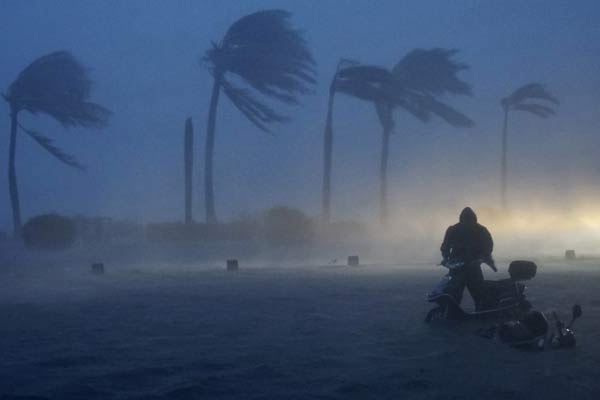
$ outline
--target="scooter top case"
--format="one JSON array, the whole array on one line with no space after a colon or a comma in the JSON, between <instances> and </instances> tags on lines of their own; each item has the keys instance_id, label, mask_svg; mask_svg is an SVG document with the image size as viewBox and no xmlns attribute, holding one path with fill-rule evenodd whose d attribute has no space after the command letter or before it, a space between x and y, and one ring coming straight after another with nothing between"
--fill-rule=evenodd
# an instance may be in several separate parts
<instances>
[{"instance_id":1,"label":"scooter top case","mask_svg":"<svg viewBox=\"0 0 600 400\"><path fill-rule=\"evenodd\" d=\"M529 280L535 277L537 271L537 267L535 263L531 261L520 260L516 260L511 262L508 269L509 274L511 279L516 281L521 280Z\"/></svg>"}]
</instances>

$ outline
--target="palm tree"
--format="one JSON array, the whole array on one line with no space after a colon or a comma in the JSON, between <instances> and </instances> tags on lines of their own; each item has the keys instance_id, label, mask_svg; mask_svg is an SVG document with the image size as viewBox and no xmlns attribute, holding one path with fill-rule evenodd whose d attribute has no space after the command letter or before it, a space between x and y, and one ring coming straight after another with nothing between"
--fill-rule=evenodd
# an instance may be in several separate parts
<instances>
[{"instance_id":1,"label":"palm tree","mask_svg":"<svg viewBox=\"0 0 600 400\"><path fill-rule=\"evenodd\" d=\"M192 182L193 172L193 125L191 117L188 117L185 122L184 139L184 180L185 194L184 198L185 210L185 224L189 225L193 222L192 213L192 190L193 186Z\"/></svg>"},{"instance_id":2,"label":"palm tree","mask_svg":"<svg viewBox=\"0 0 600 400\"><path fill-rule=\"evenodd\" d=\"M291 27L289 21L291 14L282 10L267 10L257 12L241 18L232 25L218 44L213 42L204 59L207 63L214 80L210 103L205 150L205 202L207 223L213 224L217 222L214 203L213 172L212 168L217 106L221 89L237 109L252 123L262 131L269 132L268 125L277 122L287 122L288 118L278 113L258 99L248 89L237 87L228 75L236 75L256 92L288 104L298 104L297 96L310 92L309 85L315 85L315 63L300 32Z\"/></svg>"},{"instance_id":3,"label":"palm tree","mask_svg":"<svg viewBox=\"0 0 600 400\"><path fill-rule=\"evenodd\" d=\"M504 113L502 136L501 180L501 196L502 206L505 210L507 206L507 143L508 115L511 110L528 112L542 118L547 118L556 114L556 112L551 105L559 105L558 99L551 94L542 83L530 83L520 87L509 96L500 100Z\"/></svg>"},{"instance_id":4,"label":"palm tree","mask_svg":"<svg viewBox=\"0 0 600 400\"><path fill-rule=\"evenodd\" d=\"M331 184L332 155L333 145L333 113L334 97L338 89L344 82L339 79L339 74L340 70L348 66L359 64L357 62L345 59L341 59L337 64L336 71L330 85L329 90L328 106L324 134L324 165L323 176L322 199L322 222L329 222L330 216ZM344 90L340 87L339 90Z\"/></svg>"},{"instance_id":5,"label":"palm tree","mask_svg":"<svg viewBox=\"0 0 600 400\"><path fill-rule=\"evenodd\" d=\"M474 126L474 122L465 115L449 105L441 101L440 97L447 95L463 95L472 96L472 91L470 85L459 78L458 74L462 71L468 69L467 65L452 59L458 53L457 49L432 48L434 49L416 49L411 51L396 64L392 70L393 79L390 86L391 91L401 94L399 104L389 103L378 113L383 129L383 139L381 163L381 219L386 222L387 217L387 186L386 179L389 138L393 129L391 106L398 106L424 122L428 122L434 114L453 127L467 128Z\"/></svg>"},{"instance_id":6,"label":"palm tree","mask_svg":"<svg viewBox=\"0 0 600 400\"><path fill-rule=\"evenodd\" d=\"M358 65L354 63L341 69L336 73L336 90L362 100L368 101L374 104L379 119L383 130L379 179L380 177L380 219L385 222L387 215L387 169L389 154L389 139L394 127L393 116L393 107L401 105L412 111L416 112L419 117L423 118L422 110L414 107L414 93L406 90L395 79L391 71L375 65Z\"/></svg>"},{"instance_id":7,"label":"palm tree","mask_svg":"<svg viewBox=\"0 0 600 400\"><path fill-rule=\"evenodd\" d=\"M390 137L394 130L393 111L398 107L411 114L423 122L429 121L435 114L454 127L469 127L473 125L473 121L455 109L440 100L439 97L446 94L471 94L470 86L457 77L457 73L467 67L452 60L456 50L438 49L425 50L417 49L409 53L391 70L375 65L361 65L355 62L348 62L337 69L333 82L334 91L344 93L356 98L370 102L374 105L382 127L382 144L379 175L380 183L380 218L384 223L387 218L387 175ZM331 156L332 119L331 115L332 97L330 90L330 104L325 132L325 172L323 196L323 214L327 219L330 210L324 206L329 204L329 180Z\"/></svg>"},{"instance_id":8,"label":"palm tree","mask_svg":"<svg viewBox=\"0 0 600 400\"><path fill-rule=\"evenodd\" d=\"M403 97L411 95L400 88L390 90L393 77L390 71L382 67L373 65L362 65L356 61L342 59L338 64L330 89L327 115L324 133L324 173L322 197L322 222L328 222L330 217L330 199L332 152L333 144L333 100L336 93L343 93L355 98L375 104L377 113L386 131L390 133L393 126L390 104L400 104L407 100ZM386 151L382 156L382 168L380 175L387 175L387 148L384 144ZM382 177L381 194L386 192L387 179ZM383 194L379 199L386 198Z\"/></svg>"},{"instance_id":9,"label":"palm tree","mask_svg":"<svg viewBox=\"0 0 600 400\"><path fill-rule=\"evenodd\" d=\"M92 83L88 76L88 72L68 51L58 51L38 58L22 71L17 78L9 87L7 93L2 95L9 104L11 124L9 152L9 187L13 216L14 234L16 238L21 236L21 217L15 166L15 160L17 132L19 128L57 159L67 165L76 168L83 169L82 165L72 156L65 153L53 144L52 140L35 131L24 128L18 121L18 116L21 111L27 111L33 114L44 113L55 119L65 127L81 126L86 127L101 127L106 125L110 112L104 108L94 103L88 102Z\"/></svg>"}]
</instances>

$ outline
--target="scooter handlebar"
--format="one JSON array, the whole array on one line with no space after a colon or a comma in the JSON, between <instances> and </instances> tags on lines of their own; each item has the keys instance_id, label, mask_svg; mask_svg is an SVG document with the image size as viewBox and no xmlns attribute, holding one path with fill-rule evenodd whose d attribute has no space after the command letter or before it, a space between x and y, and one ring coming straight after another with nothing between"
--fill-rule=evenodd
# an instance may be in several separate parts
<instances>
[{"instance_id":1,"label":"scooter handlebar","mask_svg":"<svg viewBox=\"0 0 600 400\"><path fill-rule=\"evenodd\" d=\"M463 264L464 266L464 263L460 262L452 262L451 260L445 259L438 264L438 266L443 266L450 269L456 268L459 264ZM498 270L493 260L487 260L487 261L480 259L478 259L473 262L475 262L484 263L490 267L494 272L498 272Z\"/></svg>"}]
</instances>

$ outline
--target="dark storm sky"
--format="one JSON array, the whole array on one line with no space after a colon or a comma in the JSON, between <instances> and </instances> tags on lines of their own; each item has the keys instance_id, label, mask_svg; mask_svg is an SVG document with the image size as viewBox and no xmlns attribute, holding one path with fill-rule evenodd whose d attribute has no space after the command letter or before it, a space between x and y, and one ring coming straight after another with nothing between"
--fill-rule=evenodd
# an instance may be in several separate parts
<instances>
[{"instance_id":1,"label":"dark storm sky","mask_svg":"<svg viewBox=\"0 0 600 400\"><path fill-rule=\"evenodd\" d=\"M390 169L391 207L473 203L477 206L492 206L497 192L501 114L499 99L530 80L545 82L561 101L558 116L547 120L516 114L511 121L509 160L513 202L544 198L567 205L600 187L600 1L304 1L34 1L0 0L0 90L5 91L21 70L37 57L58 49L69 49L90 71L95 84L91 99L114 111L109 128L101 130L66 129L44 116L21 115L22 124L52 136L66 151L76 154L88 168L84 173L62 165L24 135L19 136L17 166L24 218L43 212L112 216L142 221L183 219L182 135L185 117L192 116L195 126L195 217L203 220L202 161L211 78L199 60L212 41L217 41L237 18L260 9L282 8L293 12L293 25L302 29L318 65L318 87L314 95L302 98L302 107L285 108L294 122L274 128L274 137L258 131L222 97L218 114L215 165L217 213L227 218L281 204L300 207L313 216L319 213L322 163L322 135L329 81L340 56L391 67L412 48L448 47L461 49L458 58L472 67L461 76L473 85L474 97L448 100L476 120L476 127L466 130L451 129L439 121L424 125L399 111L395 114L397 135L392 138ZM372 106L341 96L336 99L333 208L337 218L356 218L373 213L377 204L380 129ZM6 170L9 135L8 107L0 115L0 229L8 230L11 222Z\"/></svg>"}]
</instances>

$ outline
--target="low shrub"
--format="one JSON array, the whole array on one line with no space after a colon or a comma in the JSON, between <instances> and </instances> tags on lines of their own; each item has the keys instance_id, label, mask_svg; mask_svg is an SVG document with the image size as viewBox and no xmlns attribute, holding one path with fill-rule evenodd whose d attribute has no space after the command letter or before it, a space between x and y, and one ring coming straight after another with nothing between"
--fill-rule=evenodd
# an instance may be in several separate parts
<instances>
[{"instance_id":1,"label":"low shrub","mask_svg":"<svg viewBox=\"0 0 600 400\"><path fill-rule=\"evenodd\" d=\"M72 218L76 225L78 238L84 244L88 244L92 245L105 243L116 242L122 243L128 241L134 241L140 239L143 235L143 226L133 222L121 220L115 220L111 218L103 217L92 217L79 215Z\"/></svg>"},{"instance_id":2,"label":"low shrub","mask_svg":"<svg viewBox=\"0 0 600 400\"><path fill-rule=\"evenodd\" d=\"M146 238L151 241L164 242L208 241L222 240L225 241L232 241L254 239L260 235L260 224L253 221L235 221L233 222L220 224L212 226L204 223L193 223L187 224L180 222L156 223L146 225L145 232Z\"/></svg>"},{"instance_id":3,"label":"low shrub","mask_svg":"<svg viewBox=\"0 0 600 400\"><path fill-rule=\"evenodd\" d=\"M301 211L296 209L280 206L271 208L266 214L265 219L265 232L266 238L270 243L279 244L305 242L314 239L314 229L312 221Z\"/></svg>"},{"instance_id":4,"label":"low shrub","mask_svg":"<svg viewBox=\"0 0 600 400\"><path fill-rule=\"evenodd\" d=\"M196 223L186 224L179 222L169 222L165 223L159 223L147 224L145 230L145 235L148 240L162 242L176 242L195 241L203 239L210 235L210 228L205 224Z\"/></svg>"},{"instance_id":5,"label":"low shrub","mask_svg":"<svg viewBox=\"0 0 600 400\"><path fill-rule=\"evenodd\" d=\"M234 221L215 225L195 222L188 224L180 222L171 222L147 224L145 228L145 238L151 241L162 242L227 241L256 240L266 240L271 243L279 244L303 242L313 239L315 232L312 221L300 210L284 207L274 207L265 214L258 217L251 217L247 216Z\"/></svg>"},{"instance_id":6,"label":"low shrub","mask_svg":"<svg viewBox=\"0 0 600 400\"><path fill-rule=\"evenodd\" d=\"M25 245L29 248L47 249L56 250L65 249L71 246L75 241L77 234L76 226L72 219L55 214L45 214L31 218L24 226L22 234Z\"/></svg>"},{"instance_id":7,"label":"low shrub","mask_svg":"<svg viewBox=\"0 0 600 400\"><path fill-rule=\"evenodd\" d=\"M365 225L359 222L353 221L342 221L338 222L333 222L320 225L318 229L318 236L320 240L332 241L357 240L364 239L368 236L368 231Z\"/></svg>"}]
</instances>

